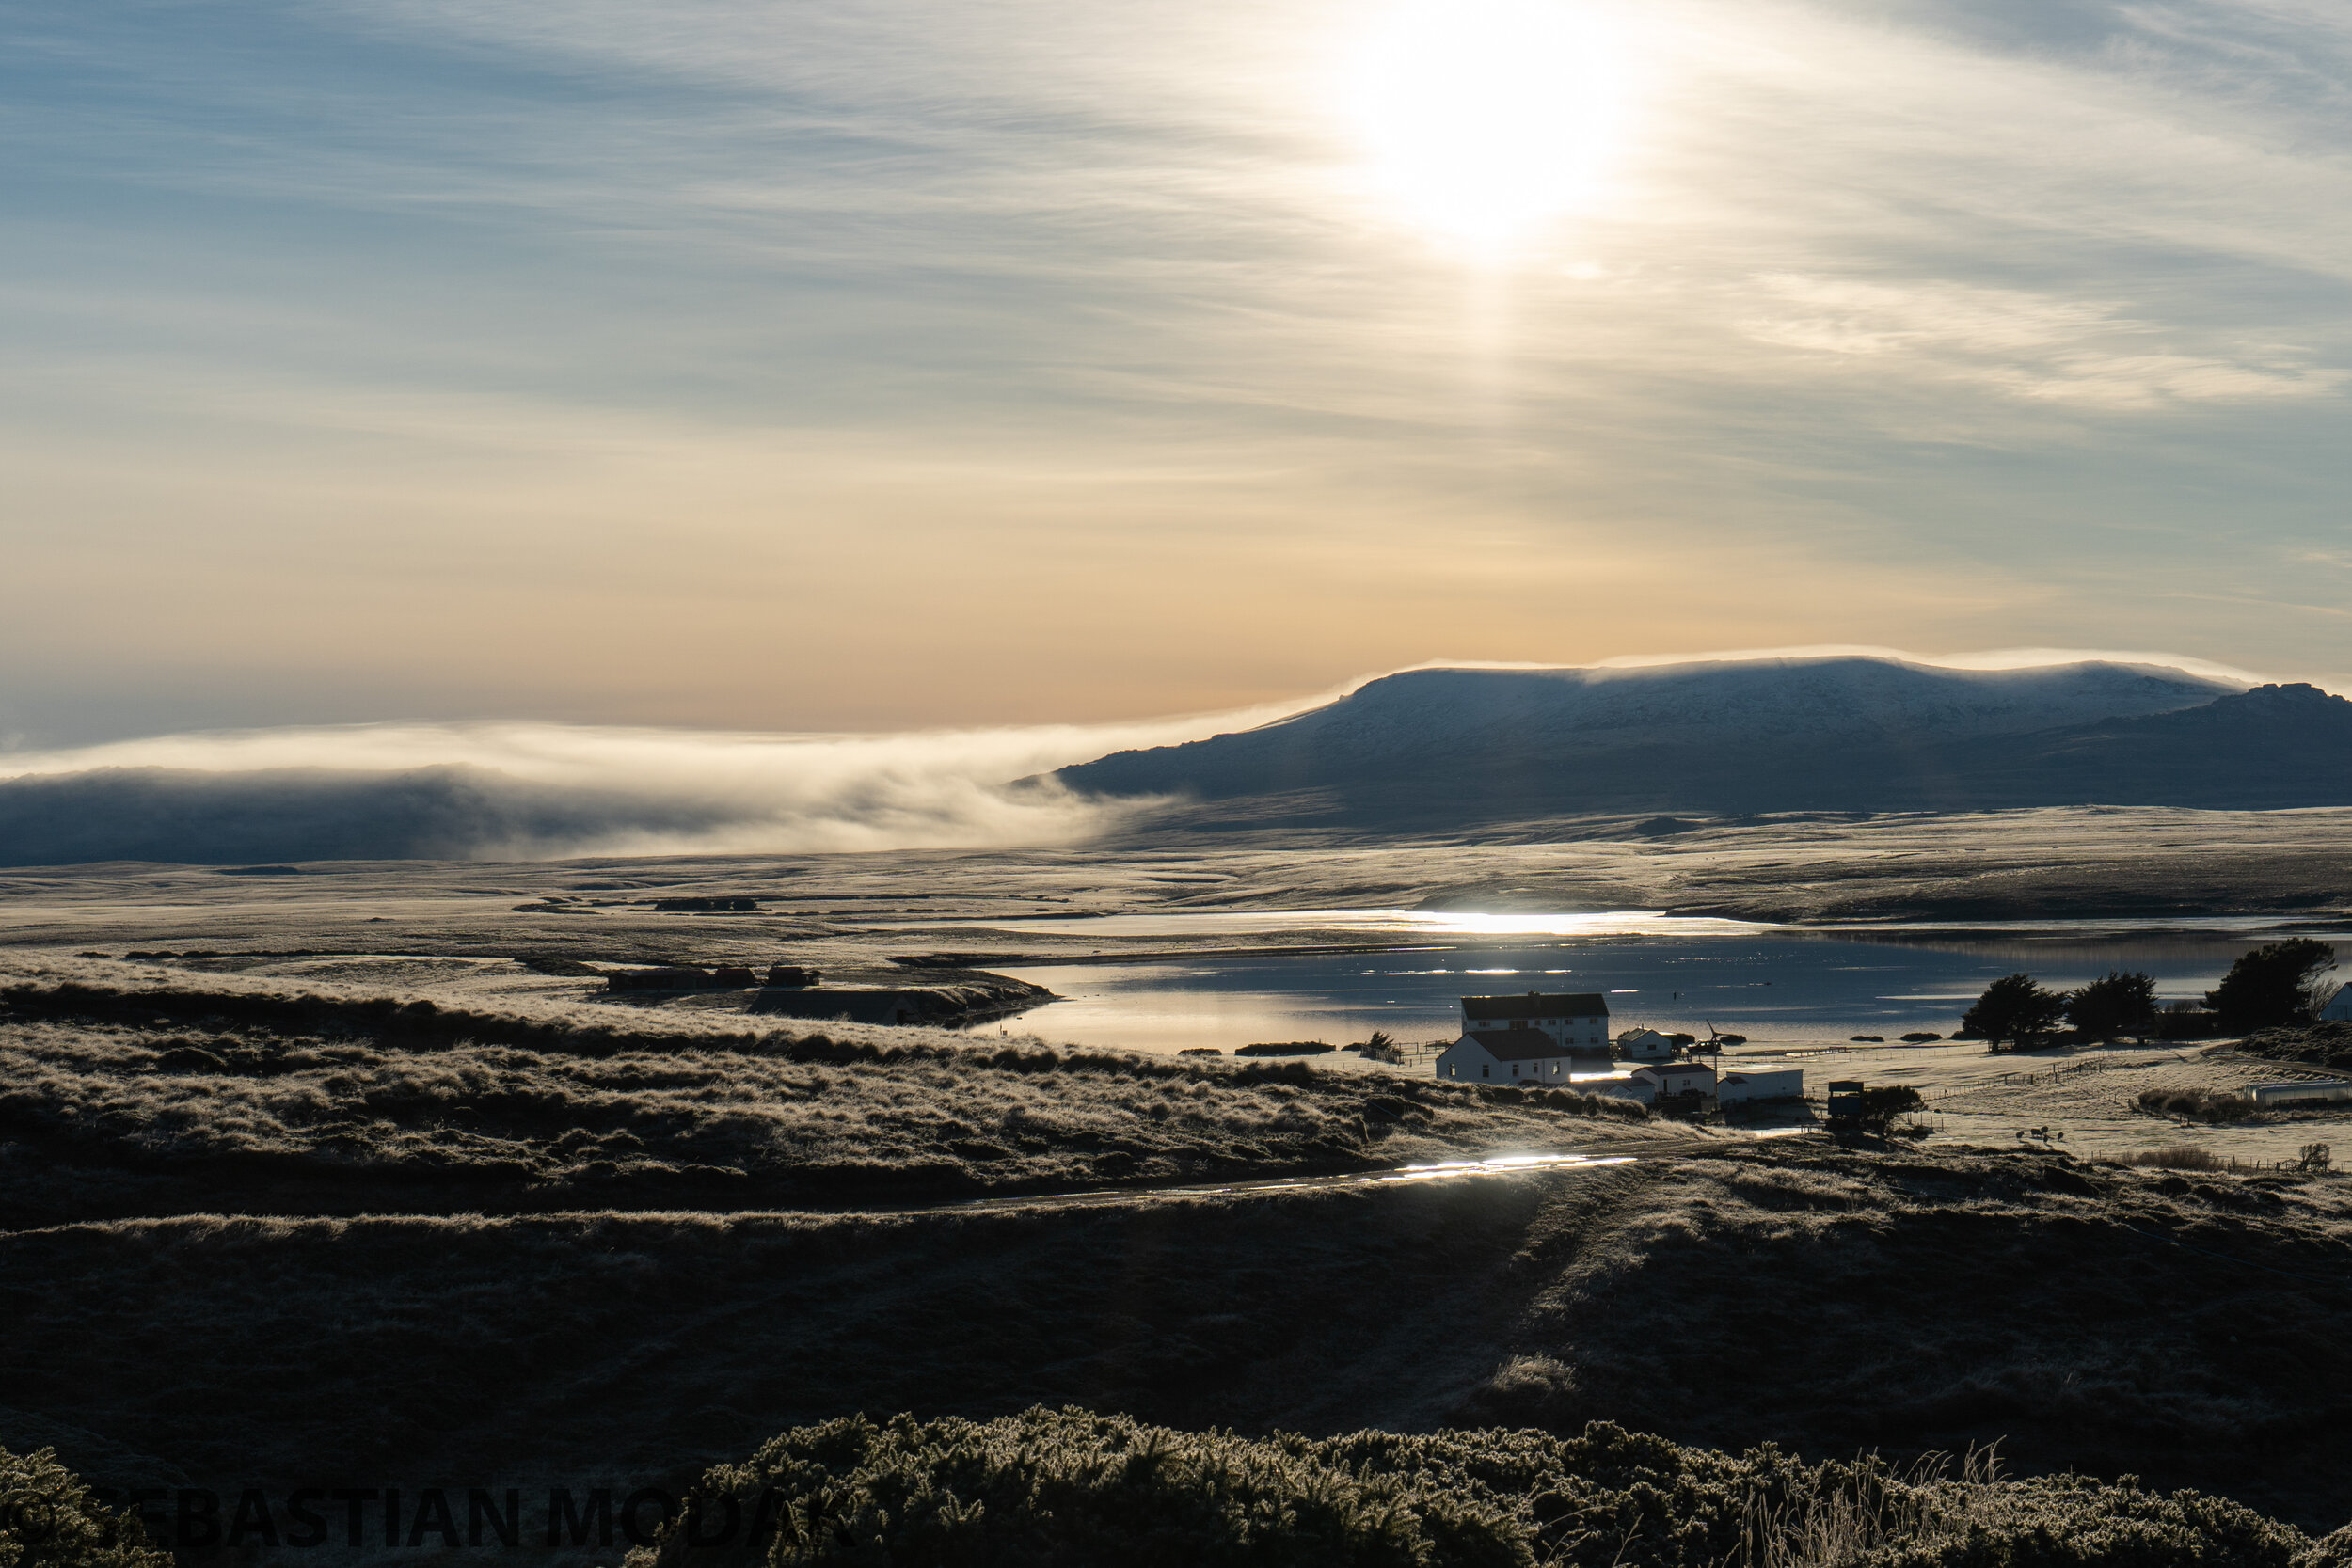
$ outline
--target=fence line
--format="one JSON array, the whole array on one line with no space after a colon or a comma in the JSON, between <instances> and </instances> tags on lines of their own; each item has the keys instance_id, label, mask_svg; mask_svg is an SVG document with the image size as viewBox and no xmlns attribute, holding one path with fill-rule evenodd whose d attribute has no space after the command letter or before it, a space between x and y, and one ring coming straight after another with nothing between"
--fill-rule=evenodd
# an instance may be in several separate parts
<instances>
[{"instance_id":1,"label":"fence line","mask_svg":"<svg viewBox=\"0 0 2352 1568\"><path fill-rule=\"evenodd\" d=\"M2126 1061L2108 1059L2098 1059L2058 1063L2048 1070L2047 1079L2054 1083L2070 1074L2153 1066L2162 1061L2187 1061L2189 1057L2173 1052L2165 1056ZM2044 1075L2039 1069L2025 1071L2004 1073L2001 1081L2004 1085L2012 1086L2022 1083L2027 1085L2043 1080Z\"/></svg>"}]
</instances>

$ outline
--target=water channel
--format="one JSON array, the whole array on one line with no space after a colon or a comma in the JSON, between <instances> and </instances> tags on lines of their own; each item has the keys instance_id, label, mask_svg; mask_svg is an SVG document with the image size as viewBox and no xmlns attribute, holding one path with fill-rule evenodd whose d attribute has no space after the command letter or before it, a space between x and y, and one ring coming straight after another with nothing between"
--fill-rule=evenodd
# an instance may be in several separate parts
<instances>
[{"instance_id":1,"label":"water channel","mask_svg":"<svg viewBox=\"0 0 2352 1568\"><path fill-rule=\"evenodd\" d=\"M1401 945L1383 952L1222 955L1002 967L1064 997L1001 1025L1056 1041L1158 1051L1308 1039L1343 1046L1379 1029L1406 1041L1454 1037L1459 996L1532 990L1605 993L1615 1031L1640 1025L1703 1035L1710 1028L1787 1048L1842 1043L1853 1035L1948 1034L1989 980L2022 970L2062 989L2119 969L2150 972L2164 1001L2197 999L2249 948L2291 933L2337 942L2352 966L2352 931L2282 931L2261 920L2108 924L1806 929L1651 915L1437 916L1368 911L1104 917L1089 927L1107 939L1216 935L1240 945L1251 935L1306 929ZM1056 922L1054 935L1078 936L1077 923Z\"/></svg>"}]
</instances>

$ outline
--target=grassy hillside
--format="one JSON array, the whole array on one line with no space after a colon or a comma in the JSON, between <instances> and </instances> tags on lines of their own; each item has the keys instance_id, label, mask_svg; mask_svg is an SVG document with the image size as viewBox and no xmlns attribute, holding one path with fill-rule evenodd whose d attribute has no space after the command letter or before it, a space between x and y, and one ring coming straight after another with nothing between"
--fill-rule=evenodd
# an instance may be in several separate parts
<instances>
[{"instance_id":1,"label":"grassy hillside","mask_svg":"<svg viewBox=\"0 0 2352 1568\"><path fill-rule=\"evenodd\" d=\"M2341 1070L2352 1069L2352 1024L2340 1022L2320 1022L2308 1024L2260 1031L2239 1042L2238 1051L2278 1061L2318 1065Z\"/></svg>"},{"instance_id":2,"label":"grassy hillside","mask_svg":"<svg viewBox=\"0 0 2352 1568\"><path fill-rule=\"evenodd\" d=\"M657 1214L246 1219L198 1216L70 1226L0 1237L0 1313L12 1327L0 1405L49 1422L24 1436L0 1413L0 1443L53 1442L99 1480L141 1467L218 1484L677 1485L781 1430L861 1410L981 1418L1071 1403L1177 1426L1321 1435L1492 1424L1573 1434L1596 1418L1733 1450L1769 1440L1808 1456L1957 1449L1996 1441L2020 1471L2128 1475L2224 1494L2316 1532L2352 1518L2352 1453L2340 1420L2352 1397L2352 1203L2333 1178L2191 1179L2025 1154L1934 1157L1767 1147L1586 1171L1096 1207L864 1216Z\"/></svg>"},{"instance_id":3,"label":"grassy hillside","mask_svg":"<svg viewBox=\"0 0 2352 1568\"><path fill-rule=\"evenodd\" d=\"M740 1015L653 1014L612 1008L525 1013L460 1010L350 991L286 990L221 976L186 975L133 986L92 980L24 981L0 990L0 1216L18 1226L180 1212L340 1213L759 1208L921 1201L1053 1188L1359 1169L1503 1148L1549 1149L1669 1134L1644 1127L1639 1105L1553 1091L1483 1090L1377 1073L1318 1071L1298 1064L1202 1064L901 1030L742 1030Z\"/></svg>"},{"instance_id":4,"label":"grassy hillside","mask_svg":"<svg viewBox=\"0 0 2352 1568\"><path fill-rule=\"evenodd\" d=\"M1874 1448L1898 1458L1993 1443L2026 1478L2071 1471L2211 1492L2316 1535L2352 1517L2352 1195L2339 1177L2206 1175L2082 1163L2057 1154L1712 1143L1565 1095L1454 1088L1371 1072L1138 1057L905 1029L748 1030L741 1015L389 995L358 985L91 965L20 974L0 990L1 1446L56 1454L98 1484L287 1493L298 1487L682 1489L792 1428L757 1480L907 1517L890 1497L983 1495L1019 1545L1020 1497L1057 1497L1055 1520L1127 1517L1115 1486L1152 1452L1146 1516L1187 1520L1207 1485L1228 1519L1324 1517L1341 1558L1240 1544L1228 1560L1335 1560L1717 1562L1733 1511L1847 1522L1897 1497L1906 1528L1840 1560L1895 1567L2283 1562L2293 1539L2231 1508L2083 1481L1976 1489L1938 1516L1999 1522L1989 1544L1932 1533L1945 1495L1886 1471L1820 1465ZM1636 1160L1581 1170L964 1209L957 1196L1375 1167L1470 1151L1610 1143ZM857 1411L1010 1426L857 1426ZM839 1534L809 1536L802 1560L825 1560Z\"/></svg>"}]
</instances>

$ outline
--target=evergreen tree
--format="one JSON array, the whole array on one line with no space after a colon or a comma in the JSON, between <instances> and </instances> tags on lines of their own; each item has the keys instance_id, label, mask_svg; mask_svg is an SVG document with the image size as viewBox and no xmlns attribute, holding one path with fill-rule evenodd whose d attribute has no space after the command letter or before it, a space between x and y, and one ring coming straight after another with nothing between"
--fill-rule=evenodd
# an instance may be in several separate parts
<instances>
[{"instance_id":1,"label":"evergreen tree","mask_svg":"<svg viewBox=\"0 0 2352 1568\"><path fill-rule=\"evenodd\" d=\"M2241 1032L2301 1022L2310 1016L2313 1006L2312 987L2317 978L2335 967L2333 947L2309 938L2295 938L2260 947L2240 957L2217 988L2206 993L2205 1000L2227 1030Z\"/></svg>"},{"instance_id":2,"label":"evergreen tree","mask_svg":"<svg viewBox=\"0 0 2352 1568\"><path fill-rule=\"evenodd\" d=\"M2039 985L2030 975L2020 973L1993 981L1962 1021L1961 1034L1986 1039L1996 1048L2006 1040L2022 1048L2038 1036L2052 1032L2065 1014L2066 997Z\"/></svg>"},{"instance_id":3,"label":"evergreen tree","mask_svg":"<svg viewBox=\"0 0 2352 1568\"><path fill-rule=\"evenodd\" d=\"M2066 995L2066 1020L2089 1037L2106 1042L2125 1035L2143 1037L2154 1026L2157 1012L2154 978L2145 972L2113 972Z\"/></svg>"}]
</instances>

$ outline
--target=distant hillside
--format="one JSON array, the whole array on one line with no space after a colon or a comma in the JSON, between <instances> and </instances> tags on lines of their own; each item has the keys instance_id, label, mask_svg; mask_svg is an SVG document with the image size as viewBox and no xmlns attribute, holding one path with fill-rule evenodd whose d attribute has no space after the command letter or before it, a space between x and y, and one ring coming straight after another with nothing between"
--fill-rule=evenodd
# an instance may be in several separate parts
<instances>
[{"instance_id":1,"label":"distant hillside","mask_svg":"<svg viewBox=\"0 0 2352 1568\"><path fill-rule=\"evenodd\" d=\"M453 766L386 771L292 768L220 772L157 768L112 768L0 781L0 865L39 865L113 861L146 861L230 864L253 861L444 859L533 852L625 832L693 832L723 819L710 809L615 792L537 785L481 768Z\"/></svg>"},{"instance_id":2,"label":"distant hillside","mask_svg":"<svg viewBox=\"0 0 2352 1568\"><path fill-rule=\"evenodd\" d=\"M1095 796L1168 796L1208 804L1199 822L1318 821L1366 827L1425 827L1591 812L1982 809L2007 806L2108 803L2251 808L2352 803L2352 704L2305 686L2241 689L2171 669L2098 662L1996 672L1958 671L1868 657L1820 657L1597 670L1411 672L1374 681L1340 701L1263 728L1174 747L1118 753L1057 774L1068 787Z\"/></svg>"},{"instance_id":3,"label":"distant hillside","mask_svg":"<svg viewBox=\"0 0 2352 1568\"><path fill-rule=\"evenodd\" d=\"M2031 735L1972 761L1971 784L1989 795L2016 797L2019 803L2145 804L2248 809L2352 804L2352 702L2301 683L2264 687L2172 712L2112 718Z\"/></svg>"}]
</instances>

